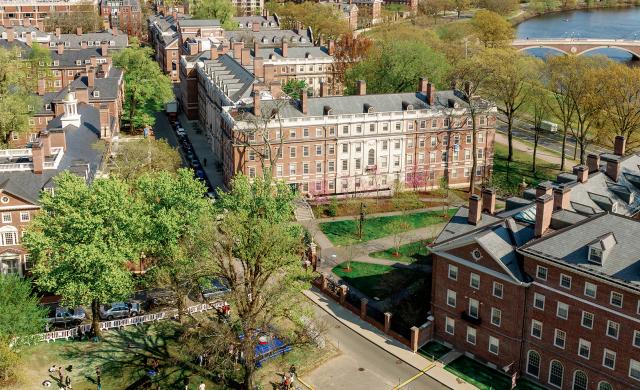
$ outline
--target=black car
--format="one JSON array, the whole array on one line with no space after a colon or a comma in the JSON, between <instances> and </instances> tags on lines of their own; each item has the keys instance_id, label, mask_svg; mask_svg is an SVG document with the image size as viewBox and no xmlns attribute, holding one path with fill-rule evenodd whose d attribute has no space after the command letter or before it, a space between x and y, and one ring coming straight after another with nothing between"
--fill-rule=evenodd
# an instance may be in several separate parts
<instances>
[{"instance_id":1,"label":"black car","mask_svg":"<svg viewBox=\"0 0 640 390\"><path fill-rule=\"evenodd\" d=\"M177 296L173 291L166 289L157 288L157 289L148 290L146 298L146 307L149 309L162 306L175 306L177 302Z\"/></svg>"},{"instance_id":2,"label":"black car","mask_svg":"<svg viewBox=\"0 0 640 390\"><path fill-rule=\"evenodd\" d=\"M227 284L223 281L219 279L215 278L209 278L204 281L201 285L201 293L203 298L207 301L229 293L231 291Z\"/></svg>"}]
</instances>

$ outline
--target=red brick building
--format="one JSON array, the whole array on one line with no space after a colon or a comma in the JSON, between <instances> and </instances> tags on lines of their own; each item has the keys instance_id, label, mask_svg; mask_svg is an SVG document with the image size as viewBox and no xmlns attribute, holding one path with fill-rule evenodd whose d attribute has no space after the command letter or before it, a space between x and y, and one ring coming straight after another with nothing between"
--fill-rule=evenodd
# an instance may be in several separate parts
<instances>
[{"instance_id":1,"label":"red brick building","mask_svg":"<svg viewBox=\"0 0 640 390\"><path fill-rule=\"evenodd\" d=\"M0 1L0 25L5 26L36 26L42 31L44 31L44 21L50 13L58 13L71 12L79 6L85 6L86 0L62 0L56 1L28 0L19 0L17 1L9 0ZM97 7L97 0L91 2Z\"/></svg>"}]
</instances>

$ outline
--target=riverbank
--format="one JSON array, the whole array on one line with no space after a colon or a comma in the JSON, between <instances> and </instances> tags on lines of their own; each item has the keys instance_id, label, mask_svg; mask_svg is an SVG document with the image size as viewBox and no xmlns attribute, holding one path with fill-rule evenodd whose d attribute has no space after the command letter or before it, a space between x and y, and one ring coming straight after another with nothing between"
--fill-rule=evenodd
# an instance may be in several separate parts
<instances>
[{"instance_id":1,"label":"riverbank","mask_svg":"<svg viewBox=\"0 0 640 390\"><path fill-rule=\"evenodd\" d=\"M619 9L632 8L640 6L640 0L632 0L630 1L625 1L614 4L608 4L605 2L594 3L580 2L572 7L553 9L541 11L536 11L529 9L531 6L531 2L522 5L520 12L518 12L513 16L508 19L512 24L515 27L524 22L530 19L545 15L564 12L585 10L608 9Z\"/></svg>"}]
</instances>

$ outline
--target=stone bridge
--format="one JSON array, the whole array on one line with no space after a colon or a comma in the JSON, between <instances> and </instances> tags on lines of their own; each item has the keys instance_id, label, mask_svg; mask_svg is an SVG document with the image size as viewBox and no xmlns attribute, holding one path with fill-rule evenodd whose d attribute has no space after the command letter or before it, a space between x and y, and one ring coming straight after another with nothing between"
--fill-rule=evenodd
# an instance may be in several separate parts
<instances>
[{"instance_id":1,"label":"stone bridge","mask_svg":"<svg viewBox=\"0 0 640 390\"><path fill-rule=\"evenodd\" d=\"M550 39L519 39L512 42L513 47L520 51L537 48L544 48L554 50L566 54L581 55L599 49L612 48L621 50L630 53L635 61L640 59L640 40L608 39L584 39L568 38Z\"/></svg>"}]
</instances>

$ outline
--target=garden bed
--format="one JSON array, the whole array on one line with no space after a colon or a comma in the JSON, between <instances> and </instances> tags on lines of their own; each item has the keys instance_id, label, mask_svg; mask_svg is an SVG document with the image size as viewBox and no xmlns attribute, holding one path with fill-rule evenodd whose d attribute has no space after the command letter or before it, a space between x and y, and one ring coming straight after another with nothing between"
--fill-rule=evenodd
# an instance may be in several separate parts
<instances>
[{"instance_id":1,"label":"garden bed","mask_svg":"<svg viewBox=\"0 0 640 390\"><path fill-rule=\"evenodd\" d=\"M427 278L426 274L417 271L413 269L401 268L396 268L391 266L352 261L350 263L350 271L347 270L348 262L341 263L332 269L333 273L358 290L372 299L375 297L383 300L402 290L416 281L421 277Z\"/></svg>"},{"instance_id":2,"label":"garden bed","mask_svg":"<svg viewBox=\"0 0 640 390\"><path fill-rule=\"evenodd\" d=\"M392 247L385 250L373 252L368 255L371 257L392 260L407 263L411 263L415 262L422 263L429 263L430 257L429 255L430 251L427 245L433 240L428 239L416 242L404 244L399 247L399 256L396 256L396 249Z\"/></svg>"},{"instance_id":3,"label":"garden bed","mask_svg":"<svg viewBox=\"0 0 640 390\"><path fill-rule=\"evenodd\" d=\"M450 372L482 390L511 390L511 378L502 372L493 369L465 356L462 356L445 366L445 370ZM519 380L515 389L520 390L544 390L544 388L524 378Z\"/></svg>"}]
</instances>

